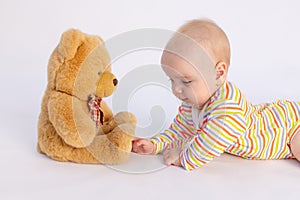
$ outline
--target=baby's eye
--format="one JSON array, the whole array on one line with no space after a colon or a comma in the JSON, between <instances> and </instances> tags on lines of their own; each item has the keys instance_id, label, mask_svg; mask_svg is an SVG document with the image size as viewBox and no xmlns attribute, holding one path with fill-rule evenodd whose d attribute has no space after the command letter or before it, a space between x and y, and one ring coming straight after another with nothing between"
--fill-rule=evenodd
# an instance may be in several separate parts
<instances>
[{"instance_id":1,"label":"baby's eye","mask_svg":"<svg viewBox=\"0 0 300 200\"><path fill-rule=\"evenodd\" d=\"M169 77L169 81L174 82L174 80L170 78Z\"/></svg>"},{"instance_id":2,"label":"baby's eye","mask_svg":"<svg viewBox=\"0 0 300 200\"><path fill-rule=\"evenodd\" d=\"M187 85L191 83L193 81L189 81L183 80L182 83Z\"/></svg>"}]
</instances>

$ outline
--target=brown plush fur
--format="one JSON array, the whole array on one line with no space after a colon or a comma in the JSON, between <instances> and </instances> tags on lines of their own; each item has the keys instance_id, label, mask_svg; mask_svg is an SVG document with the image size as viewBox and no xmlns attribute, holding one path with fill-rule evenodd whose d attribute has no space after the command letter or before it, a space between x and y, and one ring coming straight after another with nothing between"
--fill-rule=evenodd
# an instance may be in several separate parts
<instances>
[{"instance_id":1,"label":"brown plush fur","mask_svg":"<svg viewBox=\"0 0 300 200\"><path fill-rule=\"evenodd\" d=\"M110 60L109 56L100 37L87 35L77 30L70 30L63 33L60 42L51 55L48 66L48 84L42 102L41 111L38 123L38 151L45 154L51 158L60 161L70 161L80 163L91 163L114 164L124 162L129 156L136 123L135 116L127 112L121 112L114 116L109 107L102 100L101 107L104 113L104 123L97 129L88 109L88 95L93 94L99 97L106 97L112 94L115 88L114 82L115 76L111 73Z\"/></svg>"}]
</instances>

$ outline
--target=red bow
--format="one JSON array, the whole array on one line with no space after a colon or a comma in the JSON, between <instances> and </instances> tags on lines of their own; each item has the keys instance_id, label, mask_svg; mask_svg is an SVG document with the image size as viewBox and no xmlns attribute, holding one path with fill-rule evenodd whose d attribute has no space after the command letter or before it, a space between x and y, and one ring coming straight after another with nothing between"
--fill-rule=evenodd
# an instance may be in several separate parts
<instances>
[{"instance_id":1,"label":"red bow","mask_svg":"<svg viewBox=\"0 0 300 200\"><path fill-rule=\"evenodd\" d=\"M102 99L93 95L89 95L88 100L88 105L89 111L91 114L92 120L96 123L96 127L98 128L101 122L102 126L103 124L104 118L104 114L101 108L101 103Z\"/></svg>"}]
</instances>

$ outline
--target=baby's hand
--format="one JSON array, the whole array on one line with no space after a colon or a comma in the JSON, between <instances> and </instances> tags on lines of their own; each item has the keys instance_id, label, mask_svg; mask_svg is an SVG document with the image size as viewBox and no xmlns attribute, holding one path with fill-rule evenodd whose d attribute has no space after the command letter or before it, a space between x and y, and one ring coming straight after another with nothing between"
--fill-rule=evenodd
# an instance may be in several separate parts
<instances>
[{"instance_id":1,"label":"baby's hand","mask_svg":"<svg viewBox=\"0 0 300 200\"><path fill-rule=\"evenodd\" d=\"M154 144L150 141L146 139L135 138L132 142L132 151L136 153L145 155L149 154L153 154L154 148Z\"/></svg>"},{"instance_id":2,"label":"baby's hand","mask_svg":"<svg viewBox=\"0 0 300 200\"><path fill-rule=\"evenodd\" d=\"M163 154L164 163L169 166L170 165L178 166L180 167L182 166L180 160L180 154L182 150L181 148L173 148L171 149L167 149Z\"/></svg>"}]
</instances>

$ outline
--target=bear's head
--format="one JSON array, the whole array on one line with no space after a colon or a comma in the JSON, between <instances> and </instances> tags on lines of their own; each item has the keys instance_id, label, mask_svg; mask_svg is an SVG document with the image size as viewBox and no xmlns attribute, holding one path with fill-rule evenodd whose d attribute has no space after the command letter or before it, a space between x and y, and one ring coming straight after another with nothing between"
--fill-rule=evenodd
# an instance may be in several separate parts
<instances>
[{"instance_id":1,"label":"bear's head","mask_svg":"<svg viewBox=\"0 0 300 200\"><path fill-rule=\"evenodd\" d=\"M111 72L110 59L107 51L104 46L103 41L100 37L88 35L81 32L78 30L72 29L63 33L59 44L54 51L51 56L48 67L48 78L49 82L48 87L54 90L79 98L81 100L87 100L91 94L101 98L109 96L113 93L118 82L114 75Z\"/></svg>"}]
</instances>

